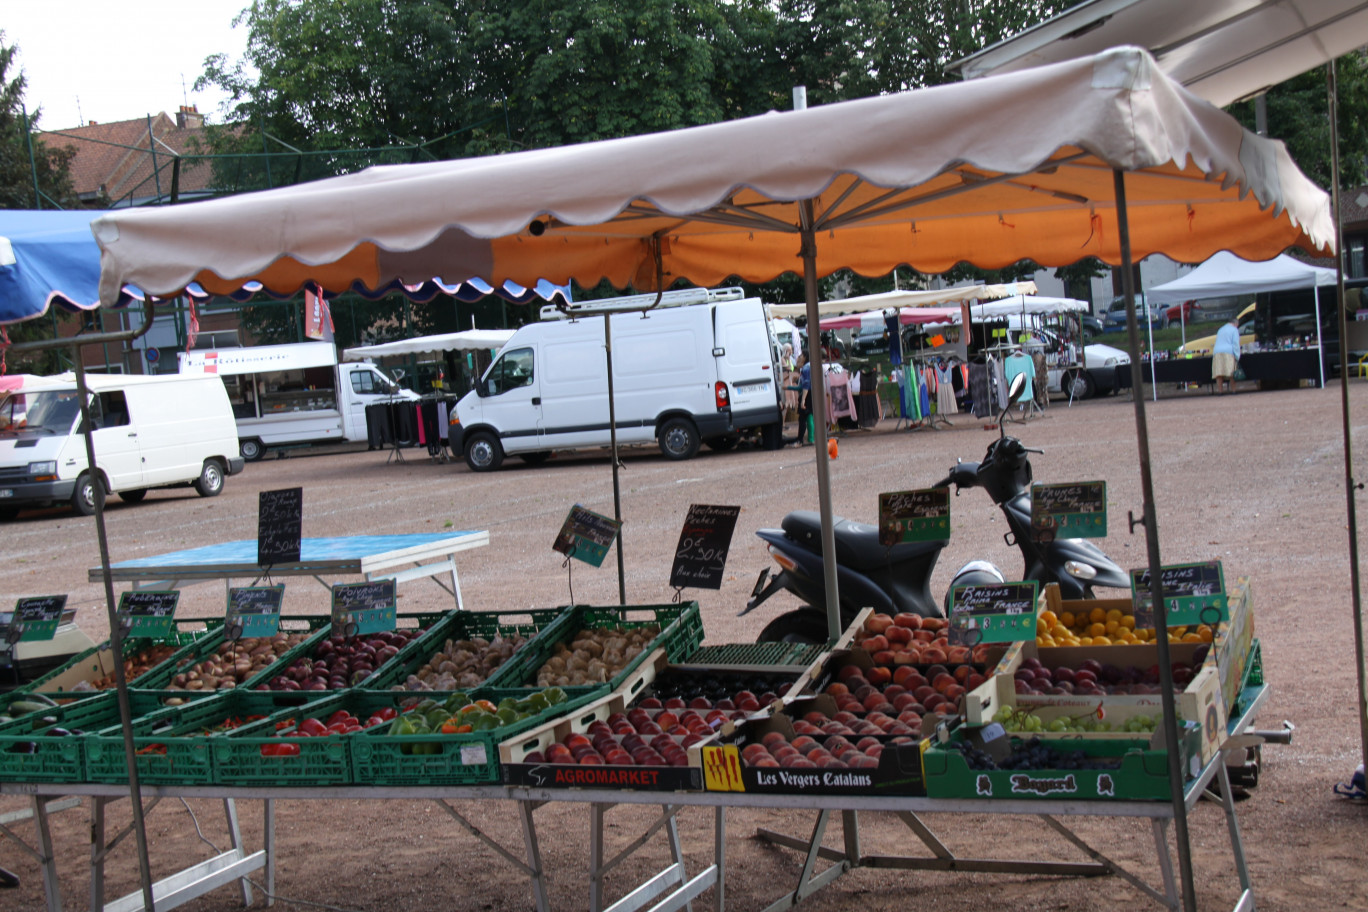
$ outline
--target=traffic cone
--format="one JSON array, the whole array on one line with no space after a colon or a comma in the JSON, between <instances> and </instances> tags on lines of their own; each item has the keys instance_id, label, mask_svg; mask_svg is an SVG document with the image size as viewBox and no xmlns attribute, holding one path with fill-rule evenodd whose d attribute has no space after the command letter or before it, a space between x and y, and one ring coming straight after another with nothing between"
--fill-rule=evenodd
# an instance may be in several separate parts
<instances>
[{"instance_id":1,"label":"traffic cone","mask_svg":"<svg viewBox=\"0 0 1368 912\"><path fill-rule=\"evenodd\" d=\"M838 444L836 438L829 438L828 443L828 450L829 458L834 460L834 459L838 458Z\"/></svg>"}]
</instances>

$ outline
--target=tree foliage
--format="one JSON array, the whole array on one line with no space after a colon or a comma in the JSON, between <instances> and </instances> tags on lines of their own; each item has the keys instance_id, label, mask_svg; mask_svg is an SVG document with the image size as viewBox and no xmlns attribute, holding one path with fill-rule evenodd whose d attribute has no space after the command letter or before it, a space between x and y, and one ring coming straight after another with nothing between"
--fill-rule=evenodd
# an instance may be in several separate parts
<instances>
[{"instance_id":1,"label":"tree foliage","mask_svg":"<svg viewBox=\"0 0 1368 912\"><path fill-rule=\"evenodd\" d=\"M72 153L66 149L49 149L34 133L42 110L36 108L25 120L24 109L25 78L22 72L12 73L17 46L6 45L4 32L0 30L0 209L75 208L80 205L70 181L69 168Z\"/></svg>"}]
</instances>

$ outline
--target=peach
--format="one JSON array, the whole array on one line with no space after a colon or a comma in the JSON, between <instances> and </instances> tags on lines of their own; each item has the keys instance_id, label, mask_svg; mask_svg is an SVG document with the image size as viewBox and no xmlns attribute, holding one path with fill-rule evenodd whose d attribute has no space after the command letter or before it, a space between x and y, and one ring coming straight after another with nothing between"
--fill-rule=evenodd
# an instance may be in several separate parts
<instances>
[{"instance_id":1,"label":"peach","mask_svg":"<svg viewBox=\"0 0 1368 912\"><path fill-rule=\"evenodd\" d=\"M841 667L837 672L837 678L841 681L847 681L850 677L860 675L862 670L858 665L851 664Z\"/></svg>"},{"instance_id":2,"label":"peach","mask_svg":"<svg viewBox=\"0 0 1368 912\"><path fill-rule=\"evenodd\" d=\"M916 642L930 644L935 638L935 633L926 629L916 629L913 634L913 640Z\"/></svg>"},{"instance_id":3,"label":"peach","mask_svg":"<svg viewBox=\"0 0 1368 912\"><path fill-rule=\"evenodd\" d=\"M882 635L876 635L866 639L860 644L865 650L871 654L888 649L889 645L888 639Z\"/></svg>"},{"instance_id":4,"label":"peach","mask_svg":"<svg viewBox=\"0 0 1368 912\"><path fill-rule=\"evenodd\" d=\"M966 665L959 665L951 672L957 683L964 684L967 679L973 672L973 667Z\"/></svg>"},{"instance_id":5,"label":"peach","mask_svg":"<svg viewBox=\"0 0 1368 912\"><path fill-rule=\"evenodd\" d=\"M970 661L970 651L969 647L963 646L952 646L947 649L947 653L949 660L953 663L964 663Z\"/></svg>"},{"instance_id":6,"label":"peach","mask_svg":"<svg viewBox=\"0 0 1368 912\"><path fill-rule=\"evenodd\" d=\"M944 618L932 617L922 618L921 628L936 631L940 630L946 627L947 623Z\"/></svg>"},{"instance_id":7,"label":"peach","mask_svg":"<svg viewBox=\"0 0 1368 912\"><path fill-rule=\"evenodd\" d=\"M880 693L879 688L875 687L871 684L866 685L852 692L855 698L863 702L871 693Z\"/></svg>"},{"instance_id":8,"label":"peach","mask_svg":"<svg viewBox=\"0 0 1368 912\"><path fill-rule=\"evenodd\" d=\"M969 690L974 690L986 682L986 677L980 673L976 672L972 672L968 677L964 686Z\"/></svg>"},{"instance_id":9,"label":"peach","mask_svg":"<svg viewBox=\"0 0 1368 912\"><path fill-rule=\"evenodd\" d=\"M924 662L940 663L947 660L947 656L944 650L935 646L922 651L922 658Z\"/></svg>"},{"instance_id":10,"label":"peach","mask_svg":"<svg viewBox=\"0 0 1368 912\"><path fill-rule=\"evenodd\" d=\"M890 627L894 624L894 620L891 616L881 613L874 613L865 622L865 629L871 633L877 635L882 634Z\"/></svg>"},{"instance_id":11,"label":"peach","mask_svg":"<svg viewBox=\"0 0 1368 912\"><path fill-rule=\"evenodd\" d=\"M918 674L915 669L906 667L899 667L894 672L893 677L893 681L896 685L903 686L907 686L907 682L910 677Z\"/></svg>"},{"instance_id":12,"label":"peach","mask_svg":"<svg viewBox=\"0 0 1368 912\"><path fill-rule=\"evenodd\" d=\"M771 731L761 738L760 743L768 748L772 748L786 742L786 739L783 733L776 731Z\"/></svg>"},{"instance_id":13,"label":"peach","mask_svg":"<svg viewBox=\"0 0 1368 912\"><path fill-rule=\"evenodd\" d=\"M907 688L894 683L890 683L883 687L883 692L886 698L891 702L898 696L907 693Z\"/></svg>"},{"instance_id":14,"label":"peach","mask_svg":"<svg viewBox=\"0 0 1368 912\"><path fill-rule=\"evenodd\" d=\"M887 655L890 661L887 663L881 663L880 667L872 668L867 671L867 675L871 685L877 688L881 688L891 682L892 678L892 669L886 666L892 664L892 653L879 653L880 656Z\"/></svg>"},{"instance_id":15,"label":"peach","mask_svg":"<svg viewBox=\"0 0 1368 912\"><path fill-rule=\"evenodd\" d=\"M912 640L912 632L910 628L894 626L889 628L884 635L892 646L910 643Z\"/></svg>"},{"instance_id":16,"label":"peach","mask_svg":"<svg viewBox=\"0 0 1368 912\"><path fill-rule=\"evenodd\" d=\"M867 712L872 712L879 706L887 702L885 697L881 692L875 691L867 696L862 702L864 707Z\"/></svg>"},{"instance_id":17,"label":"peach","mask_svg":"<svg viewBox=\"0 0 1368 912\"><path fill-rule=\"evenodd\" d=\"M922 625L922 617L913 613L899 613L893 617L894 625L913 630L919 629Z\"/></svg>"},{"instance_id":18,"label":"peach","mask_svg":"<svg viewBox=\"0 0 1368 912\"><path fill-rule=\"evenodd\" d=\"M852 712L842 710L833 715L832 719L843 724L849 725L858 720L858 717Z\"/></svg>"},{"instance_id":19,"label":"peach","mask_svg":"<svg viewBox=\"0 0 1368 912\"><path fill-rule=\"evenodd\" d=\"M859 669L862 673L844 678L846 685L852 693L858 693L859 689L866 686L869 686L869 682L863 674L863 669Z\"/></svg>"},{"instance_id":20,"label":"peach","mask_svg":"<svg viewBox=\"0 0 1368 912\"><path fill-rule=\"evenodd\" d=\"M834 697L849 693L849 689L845 683L837 681L830 684L825 688L825 693Z\"/></svg>"},{"instance_id":21,"label":"peach","mask_svg":"<svg viewBox=\"0 0 1368 912\"><path fill-rule=\"evenodd\" d=\"M908 650L902 650L894 652L894 662L895 666L909 666L917 664L919 660L919 653Z\"/></svg>"},{"instance_id":22,"label":"peach","mask_svg":"<svg viewBox=\"0 0 1368 912\"><path fill-rule=\"evenodd\" d=\"M886 649L872 653L872 658L876 666L891 666L895 664L895 652ZM879 667L866 670L866 677L874 683L874 673L880 670Z\"/></svg>"},{"instance_id":23,"label":"peach","mask_svg":"<svg viewBox=\"0 0 1368 912\"><path fill-rule=\"evenodd\" d=\"M965 694L966 690L962 685L956 684L952 684L945 689L943 693L947 700L954 702L962 698Z\"/></svg>"},{"instance_id":24,"label":"peach","mask_svg":"<svg viewBox=\"0 0 1368 912\"><path fill-rule=\"evenodd\" d=\"M930 697L936 694L936 690L927 683L916 688L913 692L915 699L924 705Z\"/></svg>"},{"instance_id":25,"label":"peach","mask_svg":"<svg viewBox=\"0 0 1368 912\"><path fill-rule=\"evenodd\" d=\"M777 768L781 766L780 762L769 756L759 757L749 765L759 768Z\"/></svg>"},{"instance_id":26,"label":"peach","mask_svg":"<svg viewBox=\"0 0 1368 912\"><path fill-rule=\"evenodd\" d=\"M793 724L794 733L811 735L820 733L820 729L814 725L801 720L797 720Z\"/></svg>"},{"instance_id":27,"label":"peach","mask_svg":"<svg viewBox=\"0 0 1368 912\"><path fill-rule=\"evenodd\" d=\"M938 692L944 693L946 687L957 683L955 678L950 674L946 672L941 672L932 677L931 686Z\"/></svg>"}]
</instances>

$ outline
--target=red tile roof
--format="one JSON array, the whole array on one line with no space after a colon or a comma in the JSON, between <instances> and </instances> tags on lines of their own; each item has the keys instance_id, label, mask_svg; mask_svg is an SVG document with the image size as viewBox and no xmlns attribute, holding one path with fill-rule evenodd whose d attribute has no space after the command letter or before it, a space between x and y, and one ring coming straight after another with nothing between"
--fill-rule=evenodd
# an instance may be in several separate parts
<instances>
[{"instance_id":1,"label":"red tile roof","mask_svg":"<svg viewBox=\"0 0 1368 912\"><path fill-rule=\"evenodd\" d=\"M141 202L159 198L169 202L176 155L194 154L194 137L202 134L202 117L191 107L174 119L162 112L149 118L108 123L45 132L42 138L50 147L72 147L76 152L71 168L73 184L83 199L95 200L102 191L112 205L125 205L130 201ZM182 162L177 191L182 195L198 194L213 188L212 169L205 160L192 158Z\"/></svg>"}]
</instances>

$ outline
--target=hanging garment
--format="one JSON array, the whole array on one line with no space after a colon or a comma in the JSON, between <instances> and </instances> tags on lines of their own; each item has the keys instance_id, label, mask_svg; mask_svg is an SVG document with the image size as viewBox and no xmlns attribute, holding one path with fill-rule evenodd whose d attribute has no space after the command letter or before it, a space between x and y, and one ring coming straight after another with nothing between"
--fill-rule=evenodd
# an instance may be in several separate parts
<instances>
[{"instance_id":1,"label":"hanging garment","mask_svg":"<svg viewBox=\"0 0 1368 912\"><path fill-rule=\"evenodd\" d=\"M990 379L990 368L988 364L970 364L968 368L969 385L972 408L972 412L976 418L983 418L992 414Z\"/></svg>"},{"instance_id":2,"label":"hanging garment","mask_svg":"<svg viewBox=\"0 0 1368 912\"><path fill-rule=\"evenodd\" d=\"M937 399L937 413L944 416L958 413L953 377L953 369L948 365L943 365L936 370L937 383L936 387Z\"/></svg>"},{"instance_id":3,"label":"hanging garment","mask_svg":"<svg viewBox=\"0 0 1368 912\"><path fill-rule=\"evenodd\" d=\"M1048 367L1045 355L1039 351L1035 351L1032 356L1035 371L1034 380L1034 399L1042 409L1048 405Z\"/></svg>"},{"instance_id":4,"label":"hanging garment","mask_svg":"<svg viewBox=\"0 0 1368 912\"><path fill-rule=\"evenodd\" d=\"M844 417L854 420L856 416L850 383L850 374L841 373L827 375L826 382L829 410L828 416L830 421L835 421Z\"/></svg>"},{"instance_id":5,"label":"hanging garment","mask_svg":"<svg viewBox=\"0 0 1368 912\"><path fill-rule=\"evenodd\" d=\"M1007 383L1003 364L997 358L990 356L989 360L994 388L994 397L997 409L1006 410L1008 403Z\"/></svg>"},{"instance_id":6,"label":"hanging garment","mask_svg":"<svg viewBox=\"0 0 1368 912\"><path fill-rule=\"evenodd\" d=\"M438 402L437 409L437 423L438 439L444 443L448 440L449 434L449 410L448 403L444 400Z\"/></svg>"},{"instance_id":7,"label":"hanging garment","mask_svg":"<svg viewBox=\"0 0 1368 912\"><path fill-rule=\"evenodd\" d=\"M1004 360L1004 376L1008 385L1019 375L1024 375L1026 384L1024 388L1023 399L1033 396L1035 370L1033 361L1030 356L1020 351L1015 351Z\"/></svg>"}]
</instances>

